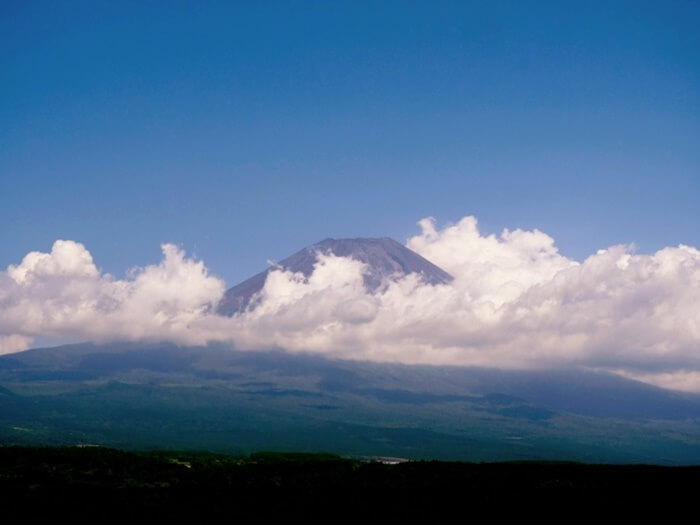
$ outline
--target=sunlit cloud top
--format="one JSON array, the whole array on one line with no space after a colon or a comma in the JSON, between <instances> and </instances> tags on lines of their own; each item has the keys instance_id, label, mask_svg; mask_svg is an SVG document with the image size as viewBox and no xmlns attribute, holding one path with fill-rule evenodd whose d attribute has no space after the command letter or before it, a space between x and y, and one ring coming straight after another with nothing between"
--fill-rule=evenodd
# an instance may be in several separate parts
<instances>
[{"instance_id":1,"label":"sunlit cloud top","mask_svg":"<svg viewBox=\"0 0 700 525\"><path fill-rule=\"evenodd\" d=\"M560 255L552 238L541 231L505 230L499 235L481 235L475 217L467 217L456 223L439 228L431 218L420 220L421 232L407 240L408 247L455 276L450 284L427 285L415 273L389 280L372 293L363 286L363 262L320 252L313 273L307 277L279 268L271 271L253 309L228 317L215 314L215 309L225 290L224 281L210 274L203 261L189 258L174 245L164 244L160 263L132 269L124 280L101 272L86 247L75 241L57 240L49 253L32 252L0 274L0 352L8 353L28 348L34 338L60 338L78 341L161 340L187 345L225 342L245 350L279 348L294 352L313 352L337 358L429 364L529 368L582 366L611 371L669 387L700 392L700 251L687 245L668 247L649 255L637 254L631 246L621 245L601 249L581 262Z\"/></svg>"}]
</instances>

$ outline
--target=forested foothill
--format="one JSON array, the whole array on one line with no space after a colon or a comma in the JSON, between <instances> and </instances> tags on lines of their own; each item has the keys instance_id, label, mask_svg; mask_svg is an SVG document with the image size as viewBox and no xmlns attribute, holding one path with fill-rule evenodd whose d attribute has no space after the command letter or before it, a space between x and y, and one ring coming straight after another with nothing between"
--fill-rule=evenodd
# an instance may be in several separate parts
<instances>
[{"instance_id":1,"label":"forested foothill","mask_svg":"<svg viewBox=\"0 0 700 525\"><path fill-rule=\"evenodd\" d=\"M77 519L98 519L102 521L151 515L178 521L188 521L202 515L213 515L255 522L264 519L298 516L323 520L343 508L343 515L356 518L386 516L413 520L466 504L481 506L506 495L531 504L555 496L560 499L593 503L619 503L622 496L659 491L667 494L697 486L700 479L700 467L668 467L644 465L608 465L567 462L517 462L483 463L429 461L404 461L394 464L385 463L387 458L349 458L328 454L262 452L240 457L198 452L160 451L127 451L98 447L7 447L0 447L0 492L6 500L4 508L6 512L52 513Z\"/></svg>"}]
</instances>

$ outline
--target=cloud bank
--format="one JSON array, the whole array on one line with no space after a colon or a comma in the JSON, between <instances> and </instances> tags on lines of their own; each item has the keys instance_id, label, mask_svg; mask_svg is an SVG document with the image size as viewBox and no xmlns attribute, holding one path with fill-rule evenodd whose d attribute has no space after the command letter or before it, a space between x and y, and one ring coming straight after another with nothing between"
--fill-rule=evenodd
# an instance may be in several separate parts
<instances>
[{"instance_id":1,"label":"cloud bank","mask_svg":"<svg viewBox=\"0 0 700 525\"><path fill-rule=\"evenodd\" d=\"M671 388L700 392L700 251L690 246L667 247L651 255L636 255L632 247L621 245L603 249L580 262L559 255L553 239L540 231L505 230L499 235L481 235L474 217L469 217L439 230L431 218L420 221L421 233L408 240L407 246L456 277L449 285L427 286L414 274L387 283L372 294L363 288L363 263L322 253L310 278L280 269L270 272L256 308L230 318L216 315L214 308L226 289L222 281L208 272L203 262L190 259L173 245L163 245L163 259L159 264L133 270L123 281L99 272L85 246L72 241L56 241L50 253L33 252L0 274L0 353L25 349L35 336L82 340L166 340L184 344L204 344L211 341L231 342L237 348L320 352L331 357L412 363L492 366L510 368L581 366L611 371Z\"/></svg>"},{"instance_id":2,"label":"cloud bank","mask_svg":"<svg viewBox=\"0 0 700 525\"><path fill-rule=\"evenodd\" d=\"M163 259L159 264L130 270L127 280L118 280L98 270L89 252L82 244L67 240L57 240L50 253L32 252L26 255L19 265L10 265L0 276L0 350L5 352L18 350L36 336L95 341L124 340L135 341L144 339L170 340L185 344L204 344L209 338L196 327L197 322L208 315L212 305L224 293L225 285L222 280L209 275L203 263L187 259L182 251L170 244L162 245Z\"/></svg>"}]
</instances>

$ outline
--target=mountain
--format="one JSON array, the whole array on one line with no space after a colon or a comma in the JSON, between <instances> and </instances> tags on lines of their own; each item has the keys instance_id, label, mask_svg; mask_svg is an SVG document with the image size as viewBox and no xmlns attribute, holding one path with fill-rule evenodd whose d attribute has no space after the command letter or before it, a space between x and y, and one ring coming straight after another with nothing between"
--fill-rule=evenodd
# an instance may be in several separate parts
<instances>
[{"instance_id":1,"label":"mountain","mask_svg":"<svg viewBox=\"0 0 700 525\"><path fill-rule=\"evenodd\" d=\"M105 345L83 344L31 350L0 357L0 444L58 445L69 444L96 444L126 448L194 449L245 455L256 450L321 451L343 454L484 461L527 459L549 459L623 463L700 464L700 396L669 391L613 375L579 370L519 371L459 367L407 365L340 360L305 354L291 354L279 351L237 351L225 346L181 347L169 344L114 343Z\"/></svg>"},{"instance_id":2,"label":"mountain","mask_svg":"<svg viewBox=\"0 0 700 525\"><path fill-rule=\"evenodd\" d=\"M318 253L326 254L331 253L340 257L350 257L367 265L367 271L364 276L365 287L370 291L375 291L384 280L402 276L413 273L419 274L425 283L433 285L449 283L453 278L448 273L416 253L389 237L381 238L326 239L303 249L280 262L276 267L268 269L229 289L218 306L218 312L225 315L231 315L244 310L249 306L254 295L262 289L269 272L277 268L281 268L297 273L302 273L306 278L312 274Z\"/></svg>"}]
</instances>

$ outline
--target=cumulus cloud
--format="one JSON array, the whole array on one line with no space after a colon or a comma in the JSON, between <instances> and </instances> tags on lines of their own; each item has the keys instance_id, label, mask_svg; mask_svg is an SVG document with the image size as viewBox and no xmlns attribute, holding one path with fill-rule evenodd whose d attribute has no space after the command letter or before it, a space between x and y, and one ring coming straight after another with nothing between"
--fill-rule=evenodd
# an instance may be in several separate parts
<instances>
[{"instance_id":1,"label":"cumulus cloud","mask_svg":"<svg viewBox=\"0 0 700 525\"><path fill-rule=\"evenodd\" d=\"M82 244L72 241L60 240L55 242L50 253L32 252L26 255L20 264L9 266L6 272L0 274L0 351L5 353L21 349L37 336L99 341L112 340L168 339L190 344L206 343L206 337L190 323L206 315L217 302L225 289L223 281L209 275L203 263L185 258L184 252L169 243L162 246L163 256L161 263L131 270L128 280L119 280L98 271L88 250Z\"/></svg>"},{"instance_id":2,"label":"cumulus cloud","mask_svg":"<svg viewBox=\"0 0 700 525\"><path fill-rule=\"evenodd\" d=\"M335 357L411 363L468 365L525 368L580 366L607 370L668 387L700 392L700 251L688 246L669 247L648 255L636 254L632 247L620 245L604 249L579 262L560 255L552 238L539 231L505 230L499 235L482 235L474 217L469 217L440 229L431 218L420 221L421 232L407 241L407 246L455 276L450 285L425 285L416 274L389 281L372 293L363 286L364 265L359 261L320 253L313 273L307 277L279 268L271 272L252 309L229 318L216 315L212 309L224 292L224 283L172 245L164 245L162 263L133 271L127 280L117 280L98 271L88 251L79 243L58 240L50 253L29 253L21 263L0 274L0 351L16 351L36 336L99 340L114 339L165 339L184 344L227 341L242 349L282 348L291 351L312 351Z\"/></svg>"}]
</instances>

